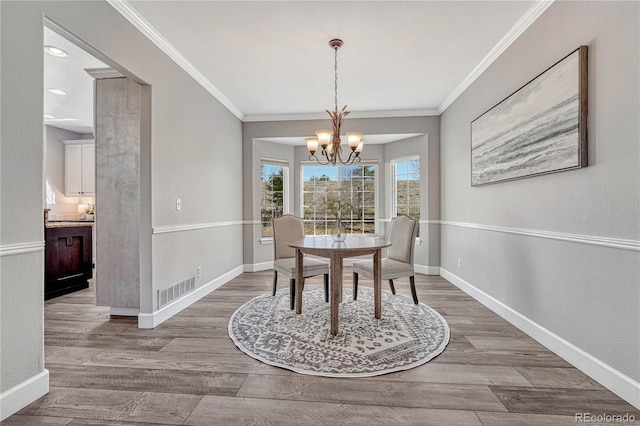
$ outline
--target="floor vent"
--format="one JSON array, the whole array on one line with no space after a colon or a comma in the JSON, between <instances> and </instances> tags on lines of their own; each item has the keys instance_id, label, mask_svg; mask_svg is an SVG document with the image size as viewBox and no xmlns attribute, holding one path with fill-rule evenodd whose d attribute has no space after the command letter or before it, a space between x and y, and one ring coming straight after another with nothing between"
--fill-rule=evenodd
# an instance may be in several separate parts
<instances>
[{"instance_id":1,"label":"floor vent","mask_svg":"<svg viewBox=\"0 0 640 426\"><path fill-rule=\"evenodd\" d=\"M162 290L158 290L158 309L159 309L177 299L185 294L194 290L195 288L195 276L192 276L168 288Z\"/></svg>"}]
</instances>

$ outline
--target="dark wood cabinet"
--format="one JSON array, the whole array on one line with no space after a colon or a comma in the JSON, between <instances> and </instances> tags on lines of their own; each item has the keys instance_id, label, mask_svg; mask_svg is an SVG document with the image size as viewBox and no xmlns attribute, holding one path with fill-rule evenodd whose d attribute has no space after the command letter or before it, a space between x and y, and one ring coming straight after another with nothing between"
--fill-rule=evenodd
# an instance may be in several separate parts
<instances>
[{"instance_id":1,"label":"dark wood cabinet","mask_svg":"<svg viewBox=\"0 0 640 426\"><path fill-rule=\"evenodd\" d=\"M63 226L59 227L45 227L45 300L59 296L88 287L88 281L92 276L92 226Z\"/></svg>"}]
</instances>

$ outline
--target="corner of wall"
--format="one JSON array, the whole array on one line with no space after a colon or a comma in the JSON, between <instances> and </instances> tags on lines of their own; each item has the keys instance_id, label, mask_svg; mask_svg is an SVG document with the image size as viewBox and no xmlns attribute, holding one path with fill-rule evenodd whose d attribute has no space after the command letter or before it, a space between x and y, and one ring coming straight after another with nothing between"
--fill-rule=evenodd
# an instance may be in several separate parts
<instances>
[{"instance_id":1,"label":"corner of wall","mask_svg":"<svg viewBox=\"0 0 640 426\"><path fill-rule=\"evenodd\" d=\"M3 421L20 410L38 399L49 392L49 372L45 368L42 372L30 378L0 394L0 421Z\"/></svg>"}]
</instances>

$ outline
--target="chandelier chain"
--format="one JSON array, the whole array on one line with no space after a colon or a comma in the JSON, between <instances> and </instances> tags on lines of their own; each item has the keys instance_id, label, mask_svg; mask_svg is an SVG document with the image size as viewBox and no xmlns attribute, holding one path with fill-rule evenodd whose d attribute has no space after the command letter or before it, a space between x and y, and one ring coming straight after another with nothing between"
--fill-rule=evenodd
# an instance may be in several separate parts
<instances>
[{"instance_id":1,"label":"chandelier chain","mask_svg":"<svg viewBox=\"0 0 640 426\"><path fill-rule=\"evenodd\" d=\"M334 46L334 87L335 99L334 97L335 103L335 111L339 110L338 109L338 81L337 60L337 56L338 46Z\"/></svg>"}]
</instances>

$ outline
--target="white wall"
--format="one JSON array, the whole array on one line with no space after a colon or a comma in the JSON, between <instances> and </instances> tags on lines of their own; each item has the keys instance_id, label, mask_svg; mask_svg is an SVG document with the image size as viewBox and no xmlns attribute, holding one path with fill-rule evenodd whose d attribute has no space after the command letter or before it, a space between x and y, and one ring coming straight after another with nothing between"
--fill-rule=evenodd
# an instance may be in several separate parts
<instances>
[{"instance_id":1,"label":"white wall","mask_svg":"<svg viewBox=\"0 0 640 426\"><path fill-rule=\"evenodd\" d=\"M47 208L50 208L49 217L50 220L75 220L79 218L77 206L81 201L85 204L92 201L94 197L73 197L67 197L64 195L65 187L65 154L63 141L68 140L81 140L92 139L94 135L88 134L80 134L49 126L45 126L45 138L46 142L45 151L45 173L46 191L50 191L53 195L53 200L47 200L51 196L45 192L45 203ZM50 204L49 201L56 201Z\"/></svg>"},{"instance_id":2,"label":"white wall","mask_svg":"<svg viewBox=\"0 0 640 426\"><path fill-rule=\"evenodd\" d=\"M156 291L195 271L196 264L202 265L203 276L196 281L199 288L211 289L242 269L242 150L240 121L105 2L0 2L0 14L2 131L1 158L1 265L0 384L2 417L39 396L47 387L43 355L43 215L44 201L43 68L43 15L94 49L90 53L136 80L151 85L150 159L142 158L142 222L147 234L141 241L143 255L148 256L141 284L141 310L153 318ZM183 200L183 211L175 212L175 199L179 195ZM223 239L234 242L226 246L213 243Z\"/></svg>"},{"instance_id":3,"label":"white wall","mask_svg":"<svg viewBox=\"0 0 640 426\"><path fill-rule=\"evenodd\" d=\"M517 322L560 354L629 401L640 407L640 252L640 221L639 80L639 2L556 2L441 116L441 139L442 265L444 274ZM588 134L589 166L581 169L474 188L470 187L470 122L580 45L589 46L589 102ZM527 229L543 234L538 236L526 235ZM458 269L457 260L462 259L462 268Z\"/></svg>"}]
</instances>

